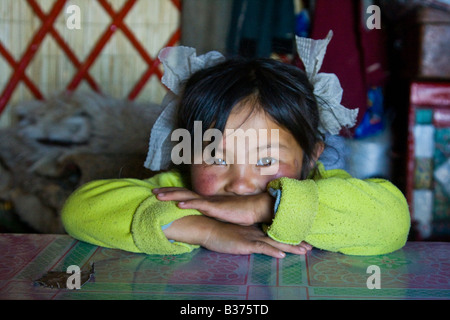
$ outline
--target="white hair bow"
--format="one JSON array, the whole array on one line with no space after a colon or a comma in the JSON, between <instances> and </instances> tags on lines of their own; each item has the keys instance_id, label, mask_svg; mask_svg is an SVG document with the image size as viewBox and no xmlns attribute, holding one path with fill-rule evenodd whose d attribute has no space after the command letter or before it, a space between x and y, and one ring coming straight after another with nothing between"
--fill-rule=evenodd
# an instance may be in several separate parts
<instances>
[{"instance_id":1,"label":"white hair bow","mask_svg":"<svg viewBox=\"0 0 450 320\"><path fill-rule=\"evenodd\" d=\"M171 162L171 151L174 145L171 139L172 132L176 127L176 116L178 97L180 93L182 85L191 75L197 71L217 64L225 60L225 57L220 53L216 51L209 52L203 55L197 56L195 48L180 46L175 47L168 47L161 50L158 56L164 67L164 74L161 80L171 91L167 93L162 102L164 109L152 128L149 143L149 149L144 166L153 171L167 170Z\"/></svg>"},{"instance_id":2,"label":"white hair bow","mask_svg":"<svg viewBox=\"0 0 450 320\"><path fill-rule=\"evenodd\" d=\"M318 73L321 67L324 59L327 47L333 35L331 30L325 39L319 40L314 40L307 38L296 37L297 48L299 56L304 65L307 76L309 80L314 87L314 93L318 100L318 104L320 116L320 123L319 129L323 134L328 133L335 136L344 127L351 127L355 125L358 109L348 109L341 105L343 90L340 84L339 80L335 74L325 73Z\"/></svg>"}]
</instances>

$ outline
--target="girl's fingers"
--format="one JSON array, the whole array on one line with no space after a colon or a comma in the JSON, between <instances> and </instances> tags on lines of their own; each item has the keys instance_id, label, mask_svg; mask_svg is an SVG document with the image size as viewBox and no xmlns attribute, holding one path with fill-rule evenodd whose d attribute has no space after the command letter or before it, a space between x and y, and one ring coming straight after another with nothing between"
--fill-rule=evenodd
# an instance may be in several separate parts
<instances>
[{"instance_id":1,"label":"girl's fingers","mask_svg":"<svg viewBox=\"0 0 450 320\"><path fill-rule=\"evenodd\" d=\"M283 251L271 245L264 241L255 241L254 244L253 253L257 253L267 255L276 258L284 258L286 255Z\"/></svg>"},{"instance_id":2,"label":"girl's fingers","mask_svg":"<svg viewBox=\"0 0 450 320\"><path fill-rule=\"evenodd\" d=\"M191 198L191 199L184 201L179 202L179 207L183 208L190 209L204 210L208 208L208 202L203 200L203 199L198 198L194 199Z\"/></svg>"},{"instance_id":3,"label":"girl's fingers","mask_svg":"<svg viewBox=\"0 0 450 320\"><path fill-rule=\"evenodd\" d=\"M179 187L163 187L161 188L156 188L152 189L153 194L168 193L176 191L186 191L193 192L185 188Z\"/></svg>"},{"instance_id":4,"label":"girl's fingers","mask_svg":"<svg viewBox=\"0 0 450 320\"><path fill-rule=\"evenodd\" d=\"M199 198L195 199L189 199L185 201L180 201L177 206L182 209L192 209L200 211L203 214L212 218L222 221L231 223L240 224L241 220L233 215L226 215L227 212L218 207L216 203L212 203L206 200Z\"/></svg>"},{"instance_id":5,"label":"girl's fingers","mask_svg":"<svg viewBox=\"0 0 450 320\"><path fill-rule=\"evenodd\" d=\"M178 207L185 209L195 209L199 211L200 211L206 215L216 218L221 218L222 214L220 213L222 212L216 203L212 203L209 201L198 197L193 199L191 198L184 201L180 200L179 204L178 202Z\"/></svg>"},{"instance_id":6,"label":"girl's fingers","mask_svg":"<svg viewBox=\"0 0 450 320\"><path fill-rule=\"evenodd\" d=\"M153 192L159 200L166 201L181 201L199 198L199 195L187 189L181 188L157 188L159 189L154 189L152 190Z\"/></svg>"},{"instance_id":7,"label":"girl's fingers","mask_svg":"<svg viewBox=\"0 0 450 320\"><path fill-rule=\"evenodd\" d=\"M191 199L184 201L180 201L177 206L182 209L194 209L199 211L205 215L216 219L222 221L244 226L249 226L255 224L254 215L251 214L244 210L242 211L230 211L230 204L226 202L223 203L215 201L209 201L205 199L201 198Z\"/></svg>"},{"instance_id":8,"label":"girl's fingers","mask_svg":"<svg viewBox=\"0 0 450 320\"><path fill-rule=\"evenodd\" d=\"M291 245L278 242L268 237L265 241L269 243L270 245L275 247L284 252L300 255L306 254L309 250L311 250L309 243L308 246L305 246L301 245L305 242L303 242L299 245Z\"/></svg>"},{"instance_id":9,"label":"girl's fingers","mask_svg":"<svg viewBox=\"0 0 450 320\"><path fill-rule=\"evenodd\" d=\"M307 250L308 251L312 250L313 247L309 244L308 243L303 241L304 242L302 242L298 245L301 246Z\"/></svg>"},{"instance_id":10,"label":"girl's fingers","mask_svg":"<svg viewBox=\"0 0 450 320\"><path fill-rule=\"evenodd\" d=\"M281 249L282 249L286 252L294 254L301 255L306 254L308 250L301 246L286 245L280 248Z\"/></svg>"}]
</instances>

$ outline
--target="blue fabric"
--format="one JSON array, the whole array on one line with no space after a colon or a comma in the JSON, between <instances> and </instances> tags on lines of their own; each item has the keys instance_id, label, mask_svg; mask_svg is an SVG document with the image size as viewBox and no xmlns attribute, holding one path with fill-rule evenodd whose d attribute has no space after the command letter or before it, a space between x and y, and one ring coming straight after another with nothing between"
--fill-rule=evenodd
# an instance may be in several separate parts
<instances>
[{"instance_id":1,"label":"blue fabric","mask_svg":"<svg viewBox=\"0 0 450 320\"><path fill-rule=\"evenodd\" d=\"M278 209L281 198L281 191L282 190L278 189L269 188L269 193L274 197L275 197L274 211L274 215L275 215Z\"/></svg>"}]
</instances>

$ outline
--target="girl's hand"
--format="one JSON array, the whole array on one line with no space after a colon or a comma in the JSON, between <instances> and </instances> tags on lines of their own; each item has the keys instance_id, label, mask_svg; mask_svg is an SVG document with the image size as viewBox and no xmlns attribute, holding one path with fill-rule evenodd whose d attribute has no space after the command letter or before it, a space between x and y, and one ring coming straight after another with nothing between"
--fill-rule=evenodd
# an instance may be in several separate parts
<instances>
[{"instance_id":1,"label":"girl's hand","mask_svg":"<svg viewBox=\"0 0 450 320\"><path fill-rule=\"evenodd\" d=\"M182 242L199 245L213 251L223 253L245 255L256 253L267 255L276 258L285 258L285 252L295 254L305 254L312 248L309 244L303 243L297 246L280 243L266 236L262 230L256 226L242 226L223 222L204 216L187 216L173 222L164 232L169 239Z\"/></svg>"},{"instance_id":2,"label":"girl's hand","mask_svg":"<svg viewBox=\"0 0 450 320\"><path fill-rule=\"evenodd\" d=\"M296 254L305 254L313 248L308 244L302 242L301 244L297 246L284 244L276 241L267 236L258 226L244 226L216 221L215 226L212 230L210 235L201 246L214 251L225 253L246 255L254 253L264 254L276 258L284 258L286 252Z\"/></svg>"},{"instance_id":3,"label":"girl's hand","mask_svg":"<svg viewBox=\"0 0 450 320\"><path fill-rule=\"evenodd\" d=\"M178 201L178 207L184 209L195 209L208 216L224 221L245 226L250 226L259 223L264 223L271 224L273 217L274 198L266 192L257 195L229 196L211 196L203 197L192 191L185 188L173 187L165 188L153 189L153 192L160 201Z\"/></svg>"}]
</instances>

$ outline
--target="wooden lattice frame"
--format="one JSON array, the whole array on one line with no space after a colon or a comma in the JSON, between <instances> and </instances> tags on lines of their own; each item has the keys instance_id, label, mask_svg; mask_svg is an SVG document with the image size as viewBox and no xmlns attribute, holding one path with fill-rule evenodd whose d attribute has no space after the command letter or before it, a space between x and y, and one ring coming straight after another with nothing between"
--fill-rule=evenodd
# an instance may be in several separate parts
<instances>
[{"instance_id":1,"label":"wooden lattice frame","mask_svg":"<svg viewBox=\"0 0 450 320\"><path fill-rule=\"evenodd\" d=\"M65 88L70 91L76 90L82 80L86 80L90 87L97 92L101 92L100 87L89 73L90 69L113 34L120 29L146 63L148 67L137 82L128 95L129 100L134 100L142 90L153 75L157 76L161 81L162 73L159 68L160 62L157 57L153 58L144 47L127 26L124 21L127 15L133 7L139 0L127 0L122 7L117 11L109 4L107 0L96 0L112 19L110 23L106 28L92 48L85 61L81 62L59 34L53 26L57 18L61 13L68 0L56 0L46 15L35 0L26 0L36 16L42 21L41 25L32 37L21 58L17 62L5 46L0 42L0 54L12 68L13 72L8 82L2 91L0 97L0 115L6 107L18 84L22 81L28 88L35 98L40 99L45 98L39 88L26 74L26 69L38 51L42 43L47 35L52 36L55 41L75 67L77 71ZM179 41L182 32L179 26L167 41L163 47L173 45ZM167 0L172 2L177 9L181 11L181 0Z\"/></svg>"}]
</instances>

